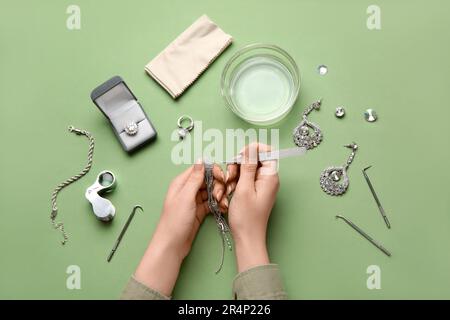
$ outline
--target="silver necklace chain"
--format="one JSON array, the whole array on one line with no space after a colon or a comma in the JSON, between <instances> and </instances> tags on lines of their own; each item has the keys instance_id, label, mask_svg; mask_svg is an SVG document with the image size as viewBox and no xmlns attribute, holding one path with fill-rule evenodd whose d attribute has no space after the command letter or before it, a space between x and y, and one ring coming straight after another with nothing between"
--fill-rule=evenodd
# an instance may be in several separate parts
<instances>
[{"instance_id":1,"label":"silver necklace chain","mask_svg":"<svg viewBox=\"0 0 450 320\"><path fill-rule=\"evenodd\" d=\"M205 163L205 181L207 189L208 199L208 205L210 210L213 214L222 240L222 245L221 260L218 269L216 270L216 274L220 272L222 268L224 261L225 249L226 245L231 252L232 246L231 241L229 236L230 232L230 229L227 222L221 213L217 201L213 195L214 182L213 171L213 164L209 163Z\"/></svg>"},{"instance_id":2,"label":"silver necklace chain","mask_svg":"<svg viewBox=\"0 0 450 320\"><path fill-rule=\"evenodd\" d=\"M60 183L54 190L51 197L51 203L52 209L50 217L54 229L58 229L62 232L63 240L60 242L64 245L68 240L68 236L64 228L64 224L61 222L56 222L56 218L58 213L57 200L58 195L60 191L69 185L78 180L88 173L92 166L93 158L94 146L95 144L94 139L90 132L80 129L74 128L73 126L69 126L69 131L78 135L82 135L86 136L89 140L89 146L87 159L88 159L87 163L83 170L79 174L75 175Z\"/></svg>"}]
</instances>

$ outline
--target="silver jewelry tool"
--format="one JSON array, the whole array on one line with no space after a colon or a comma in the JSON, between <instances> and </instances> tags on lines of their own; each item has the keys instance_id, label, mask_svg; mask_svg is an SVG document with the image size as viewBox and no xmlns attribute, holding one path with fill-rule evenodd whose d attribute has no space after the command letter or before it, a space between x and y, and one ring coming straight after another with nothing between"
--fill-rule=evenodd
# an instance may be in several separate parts
<instances>
[{"instance_id":1,"label":"silver jewelry tool","mask_svg":"<svg viewBox=\"0 0 450 320\"><path fill-rule=\"evenodd\" d=\"M344 220L344 221L361 235L365 238L371 243L385 254L390 257L391 255L391 253L379 243L376 241L361 229L353 223L353 222L341 215L336 215L336 218Z\"/></svg>"},{"instance_id":2,"label":"silver jewelry tool","mask_svg":"<svg viewBox=\"0 0 450 320\"><path fill-rule=\"evenodd\" d=\"M372 167L373 166L368 166L362 170L362 172L367 183L369 187L375 201L382 216L387 227L388 228L390 229L391 227L390 223L387 217L379 199L369 178L366 172L368 169Z\"/></svg>"},{"instance_id":3,"label":"silver jewelry tool","mask_svg":"<svg viewBox=\"0 0 450 320\"><path fill-rule=\"evenodd\" d=\"M177 121L177 125L179 129L178 132L178 133L180 140L183 140L187 135L194 127L194 123L193 119L189 116L185 115L182 115ZM189 123L187 127L183 127L183 122L187 120Z\"/></svg>"},{"instance_id":4,"label":"silver jewelry tool","mask_svg":"<svg viewBox=\"0 0 450 320\"><path fill-rule=\"evenodd\" d=\"M292 148L279 150L267 152L261 152L258 154L258 158L260 162L264 161L277 160L284 158L299 156L301 156L305 154L307 150L304 146L299 148L295 147L296 148ZM230 164L241 164L243 160L243 156L244 155L240 154L235 157L231 159L223 161L223 163Z\"/></svg>"},{"instance_id":5,"label":"silver jewelry tool","mask_svg":"<svg viewBox=\"0 0 450 320\"><path fill-rule=\"evenodd\" d=\"M344 166L334 167L334 166L326 168L321 174L320 179L320 185L324 192L330 195L335 196L341 195L345 193L349 185L349 180L348 176L347 171L355 156L357 148L358 148L357 144L353 142L354 143L344 146L353 150Z\"/></svg>"},{"instance_id":6,"label":"silver jewelry tool","mask_svg":"<svg viewBox=\"0 0 450 320\"><path fill-rule=\"evenodd\" d=\"M101 171L97 177L95 183L86 189L85 195L86 199L92 204L93 211L95 215L99 220L107 222L113 219L115 215L115 208L109 200L102 197L99 194L112 191L116 185L116 179L114 175L111 171Z\"/></svg>"},{"instance_id":7,"label":"silver jewelry tool","mask_svg":"<svg viewBox=\"0 0 450 320\"><path fill-rule=\"evenodd\" d=\"M88 131L80 129L74 128L73 126L69 126L68 129L69 131L78 135L83 135L89 139L88 159L86 165L82 171L59 184L54 190L51 197L51 201L52 209L50 217L54 229L58 229L62 232L63 239L61 243L64 245L68 240L68 236L64 229L64 224L61 222L56 222L56 218L58 213L57 201L57 197L60 191L69 185L78 180L88 173L91 168L93 159L94 145L95 145L94 138Z\"/></svg>"},{"instance_id":8,"label":"silver jewelry tool","mask_svg":"<svg viewBox=\"0 0 450 320\"><path fill-rule=\"evenodd\" d=\"M215 273L219 273L221 270L223 265L225 252L225 244L231 252L232 246L230 238L230 229L227 222L222 214L219 209L217 201L213 195L214 182L213 169L214 164L210 163L205 163L205 181L207 190L208 198L208 205L211 212L214 216L222 241L222 249L221 260L218 268Z\"/></svg>"},{"instance_id":9,"label":"silver jewelry tool","mask_svg":"<svg viewBox=\"0 0 450 320\"><path fill-rule=\"evenodd\" d=\"M107 258L107 262L110 262L119 246L122 239L130 224L133 219L137 209L142 209L140 210L144 211L142 207L139 205L135 205L125 224L122 229L112 249Z\"/></svg>"},{"instance_id":10,"label":"silver jewelry tool","mask_svg":"<svg viewBox=\"0 0 450 320\"><path fill-rule=\"evenodd\" d=\"M313 103L303 112L302 117L302 121L298 125L293 131L293 139L295 144L299 147L304 147L309 150L312 149L320 144L323 138L323 136L319 126L313 123L308 121L307 116L314 110L319 110L320 108L322 99L320 99Z\"/></svg>"}]
</instances>

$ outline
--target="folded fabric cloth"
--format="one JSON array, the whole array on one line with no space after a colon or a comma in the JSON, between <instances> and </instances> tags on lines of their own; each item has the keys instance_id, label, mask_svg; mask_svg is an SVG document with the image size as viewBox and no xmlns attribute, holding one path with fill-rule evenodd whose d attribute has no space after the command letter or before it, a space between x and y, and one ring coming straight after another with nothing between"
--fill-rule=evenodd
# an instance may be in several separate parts
<instances>
[{"instance_id":1,"label":"folded fabric cloth","mask_svg":"<svg viewBox=\"0 0 450 320\"><path fill-rule=\"evenodd\" d=\"M204 14L189 27L170 44L164 50L145 66L146 72L158 82L174 99L181 95L232 42L232 37L222 30Z\"/></svg>"}]
</instances>

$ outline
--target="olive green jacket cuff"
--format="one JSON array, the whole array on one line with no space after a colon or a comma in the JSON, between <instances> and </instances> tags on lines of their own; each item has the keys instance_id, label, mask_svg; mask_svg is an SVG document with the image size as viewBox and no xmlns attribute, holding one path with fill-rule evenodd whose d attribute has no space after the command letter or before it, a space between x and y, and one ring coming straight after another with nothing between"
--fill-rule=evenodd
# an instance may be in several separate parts
<instances>
[{"instance_id":1,"label":"olive green jacket cuff","mask_svg":"<svg viewBox=\"0 0 450 320\"><path fill-rule=\"evenodd\" d=\"M279 269L276 264L269 264L255 267L240 273L236 276L233 282L233 293L234 299L241 300L283 300L287 299L287 295L284 289Z\"/></svg>"},{"instance_id":2,"label":"olive green jacket cuff","mask_svg":"<svg viewBox=\"0 0 450 320\"><path fill-rule=\"evenodd\" d=\"M170 298L159 292L139 282L133 277L131 277L125 288L122 293L120 299L123 300L170 300Z\"/></svg>"},{"instance_id":3,"label":"olive green jacket cuff","mask_svg":"<svg viewBox=\"0 0 450 320\"><path fill-rule=\"evenodd\" d=\"M234 299L243 300L280 300L287 299L287 295L284 290L280 273L278 266L274 264L270 264L266 265L258 266L238 274L233 281L233 295ZM128 300L168 300L171 299L155 290L150 288L139 282L133 277L131 277L122 294L121 299Z\"/></svg>"}]
</instances>

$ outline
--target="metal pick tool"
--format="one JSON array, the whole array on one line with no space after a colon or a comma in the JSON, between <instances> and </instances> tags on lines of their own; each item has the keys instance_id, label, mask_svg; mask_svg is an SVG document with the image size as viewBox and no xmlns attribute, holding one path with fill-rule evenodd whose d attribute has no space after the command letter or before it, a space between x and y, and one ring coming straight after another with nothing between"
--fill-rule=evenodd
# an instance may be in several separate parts
<instances>
[{"instance_id":1,"label":"metal pick tool","mask_svg":"<svg viewBox=\"0 0 450 320\"><path fill-rule=\"evenodd\" d=\"M391 253L379 243L376 241L361 229L353 223L353 222L341 215L336 215L336 218L344 220L344 221L361 235L365 238L380 250L385 254L390 257L391 255Z\"/></svg>"},{"instance_id":2,"label":"metal pick tool","mask_svg":"<svg viewBox=\"0 0 450 320\"><path fill-rule=\"evenodd\" d=\"M143 208L139 205L135 205L123 228L122 229L112 249L107 258L107 262L110 262L114 255L121 241L131 222L134 217L135 214L137 209L141 209L143 212Z\"/></svg>"},{"instance_id":3,"label":"metal pick tool","mask_svg":"<svg viewBox=\"0 0 450 320\"><path fill-rule=\"evenodd\" d=\"M261 152L258 154L258 158L260 162L264 161L275 160L279 160L279 159L304 155L306 153L307 149L303 147L297 148L299 147L294 147L296 148L291 148L273 151L267 152ZM239 155L229 160L224 161L224 163L229 164L241 164L243 160L243 156L244 155L240 154Z\"/></svg>"},{"instance_id":4,"label":"metal pick tool","mask_svg":"<svg viewBox=\"0 0 450 320\"><path fill-rule=\"evenodd\" d=\"M381 214L384 220L387 227L388 228L390 229L391 227L390 223L381 204L380 200L379 200L375 191L367 174L366 171L367 170L373 166L368 166L362 170L362 172L368 185L376 203Z\"/></svg>"}]
</instances>

